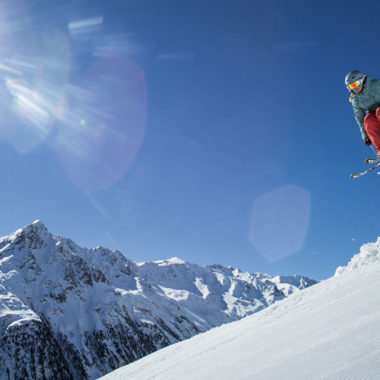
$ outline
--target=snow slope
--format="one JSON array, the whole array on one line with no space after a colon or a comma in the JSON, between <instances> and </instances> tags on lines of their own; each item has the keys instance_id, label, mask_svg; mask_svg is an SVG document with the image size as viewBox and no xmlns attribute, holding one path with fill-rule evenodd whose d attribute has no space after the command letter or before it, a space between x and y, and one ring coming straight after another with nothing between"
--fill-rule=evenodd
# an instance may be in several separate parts
<instances>
[{"instance_id":1,"label":"snow slope","mask_svg":"<svg viewBox=\"0 0 380 380\"><path fill-rule=\"evenodd\" d=\"M221 326L199 335L156 352L121 369L117 370L102 378L106 380L126 379L130 380L157 379L256 379L324 379L367 380L380 378L380 239L375 243L366 244L347 266L338 268L335 276L303 291L295 294L253 315L236 322Z\"/></svg>"}]
</instances>

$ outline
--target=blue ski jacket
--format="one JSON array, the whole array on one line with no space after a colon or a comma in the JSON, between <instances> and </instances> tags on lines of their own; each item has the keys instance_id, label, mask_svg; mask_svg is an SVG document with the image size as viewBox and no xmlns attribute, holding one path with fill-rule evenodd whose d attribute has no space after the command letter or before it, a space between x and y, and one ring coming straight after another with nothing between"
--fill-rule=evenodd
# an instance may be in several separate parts
<instances>
[{"instance_id":1,"label":"blue ski jacket","mask_svg":"<svg viewBox=\"0 0 380 380\"><path fill-rule=\"evenodd\" d=\"M366 75L363 88L361 92L357 94L352 92L350 99L351 100L354 113L357 122L360 128L361 133L363 140L367 138L367 133L364 126L364 121L365 115L369 112L375 112L378 107L380 107L380 80L374 79Z\"/></svg>"}]
</instances>

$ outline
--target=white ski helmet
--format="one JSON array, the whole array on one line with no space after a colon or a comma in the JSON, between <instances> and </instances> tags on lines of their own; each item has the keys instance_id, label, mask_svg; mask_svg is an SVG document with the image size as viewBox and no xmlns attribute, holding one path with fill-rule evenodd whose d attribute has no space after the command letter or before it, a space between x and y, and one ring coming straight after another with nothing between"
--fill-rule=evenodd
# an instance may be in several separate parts
<instances>
[{"instance_id":1,"label":"white ski helmet","mask_svg":"<svg viewBox=\"0 0 380 380\"><path fill-rule=\"evenodd\" d=\"M366 75L364 75L361 71L357 70L354 70L352 71L346 75L345 79L345 83L346 85L347 86L352 83L361 79L364 79Z\"/></svg>"}]
</instances>

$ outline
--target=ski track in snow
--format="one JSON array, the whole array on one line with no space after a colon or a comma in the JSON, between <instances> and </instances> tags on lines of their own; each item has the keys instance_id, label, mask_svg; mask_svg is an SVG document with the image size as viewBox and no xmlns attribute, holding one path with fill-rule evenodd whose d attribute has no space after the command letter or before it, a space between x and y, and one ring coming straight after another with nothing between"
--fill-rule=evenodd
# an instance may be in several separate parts
<instances>
[{"instance_id":1,"label":"ski track in snow","mask_svg":"<svg viewBox=\"0 0 380 380\"><path fill-rule=\"evenodd\" d=\"M258 313L233 323L227 324L163 349L125 367L119 369L100 379L106 380L185 379L282 379L296 380L313 379L356 380L380 379L380 240L362 247L361 254L355 256L346 268L339 267L336 276L293 295Z\"/></svg>"}]
</instances>

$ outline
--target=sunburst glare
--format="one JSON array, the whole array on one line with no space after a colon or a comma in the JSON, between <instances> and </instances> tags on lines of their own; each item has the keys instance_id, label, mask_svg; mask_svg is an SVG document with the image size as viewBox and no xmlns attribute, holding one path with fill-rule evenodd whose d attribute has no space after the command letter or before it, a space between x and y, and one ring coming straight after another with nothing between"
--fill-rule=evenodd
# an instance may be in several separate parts
<instances>
[{"instance_id":1,"label":"sunburst glare","mask_svg":"<svg viewBox=\"0 0 380 380\"><path fill-rule=\"evenodd\" d=\"M127 57L127 35L107 36L102 29L105 21L103 15L75 20L66 19L65 28L53 27L43 30L29 26L37 20L31 20L26 3L16 11L16 7L9 2L2 6L2 19L7 20L8 29L0 27L0 41L7 41L7 45L0 48L0 71L3 81L0 97L0 137L10 143L19 153L26 154L45 143L56 150L58 159L68 176L79 189L88 194L108 188L124 176L140 147L145 133L146 95L144 74L140 68ZM76 56L83 58L82 44L86 44L86 64ZM20 20L28 20L22 29ZM17 22L9 21L17 14Z\"/></svg>"}]
</instances>

